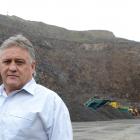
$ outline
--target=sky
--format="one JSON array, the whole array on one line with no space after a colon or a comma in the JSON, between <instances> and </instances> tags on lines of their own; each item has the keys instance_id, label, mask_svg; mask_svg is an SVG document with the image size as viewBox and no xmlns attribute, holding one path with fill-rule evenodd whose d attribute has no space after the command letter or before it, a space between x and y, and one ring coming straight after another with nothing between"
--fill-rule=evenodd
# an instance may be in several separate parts
<instances>
[{"instance_id":1,"label":"sky","mask_svg":"<svg viewBox=\"0 0 140 140\"><path fill-rule=\"evenodd\" d=\"M139 41L140 43L140 0L21 0L23 1L17 0L2 0L0 4L0 14L7 15L13 15L17 16L26 20L36 21L40 21L43 22L47 24L53 25L71 30L83 31L84 30L107 30L113 32L116 37L120 37L132 40Z\"/></svg>"}]
</instances>

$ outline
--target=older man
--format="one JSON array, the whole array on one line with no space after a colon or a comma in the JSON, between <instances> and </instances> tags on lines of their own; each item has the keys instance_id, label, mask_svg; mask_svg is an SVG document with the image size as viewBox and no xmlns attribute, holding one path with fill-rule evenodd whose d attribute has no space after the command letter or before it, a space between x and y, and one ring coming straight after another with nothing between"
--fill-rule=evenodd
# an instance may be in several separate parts
<instances>
[{"instance_id":1,"label":"older man","mask_svg":"<svg viewBox=\"0 0 140 140\"><path fill-rule=\"evenodd\" d=\"M73 138L72 134L72 130L70 118L68 110L66 106L60 97L54 92L41 85L37 84L34 79L33 76L35 72L35 55L33 47L31 43L28 39L21 35L16 35L4 41L0 48L0 74L2 78L3 83L0 87L0 140L72 140Z\"/></svg>"}]
</instances>

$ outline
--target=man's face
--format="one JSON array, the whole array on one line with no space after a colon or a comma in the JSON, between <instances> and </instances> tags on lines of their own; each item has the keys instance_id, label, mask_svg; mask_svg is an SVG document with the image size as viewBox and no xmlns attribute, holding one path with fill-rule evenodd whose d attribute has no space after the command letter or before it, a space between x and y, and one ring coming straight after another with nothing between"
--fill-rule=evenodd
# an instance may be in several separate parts
<instances>
[{"instance_id":1,"label":"man's face","mask_svg":"<svg viewBox=\"0 0 140 140\"><path fill-rule=\"evenodd\" d=\"M6 90L7 94L12 91L21 89L28 81L32 79L32 76L35 70L35 62L30 60L32 59L31 58L27 50L25 49L14 46L7 48L1 52L0 53L0 73Z\"/></svg>"}]
</instances>

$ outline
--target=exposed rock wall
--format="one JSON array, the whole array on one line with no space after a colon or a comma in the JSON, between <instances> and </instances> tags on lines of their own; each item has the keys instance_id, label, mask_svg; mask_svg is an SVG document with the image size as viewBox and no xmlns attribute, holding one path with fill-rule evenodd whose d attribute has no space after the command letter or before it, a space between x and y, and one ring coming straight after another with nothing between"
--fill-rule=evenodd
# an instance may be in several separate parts
<instances>
[{"instance_id":1,"label":"exposed rock wall","mask_svg":"<svg viewBox=\"0 0 140 140\"><path fill-rule=\"evenodd\" d=\"M54 26L47 25L43 23L33 22L24 20L17 17L12 17L0 15L0 44L5 39L14 34L21 33L29 38L33 43L35 47L36 52L37 64L37 76L36 78L38 82L54 90L63 98L69 109L71 114L72 120L76 121L99 120L103 120L125 118L130 118L130 114L123 114L113 110L107 107L102 108L96 112L92 112L88 109L84 107L83 103L93 96L98 96L102 98L106 98L116 100L120 102L125 105L132 105L134 104L139 107L140 94L140 43L120 38L116 38L111 32L107 31L86 31L81 32L71 31L61 28Z\"/></svg>"}]
</instances>

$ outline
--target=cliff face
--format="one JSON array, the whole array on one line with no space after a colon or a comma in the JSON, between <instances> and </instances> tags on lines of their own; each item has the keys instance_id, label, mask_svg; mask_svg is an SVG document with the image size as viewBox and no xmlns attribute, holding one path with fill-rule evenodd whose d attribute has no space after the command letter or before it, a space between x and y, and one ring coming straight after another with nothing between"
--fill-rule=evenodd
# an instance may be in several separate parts
<instances>
[{"instance_id":1,"label":"cliff face","mask_svg":"<svg viewBox=\"0 0 140 140\"><path fill-rule=\"evenodd\" d=\"M12 17L0 15L0 44L5 39L12 35L16 34L21 33L30 39L33 43L35 47L38 66L37 67L37 76L36 78L38 82L57 92L63 99L67 105L69 109L71 114L72 120L77 120L81 121L88 120L105 120L113 118L126 118L130 115L123 115L105 107L96 112L93 112L83 106L83 103L93 96L97 96L118 101L125 105L135 105L140 107L139 103L140 97L140 43L120 38L116 38L112 32L106 31L72 31L38 22L28 21L12 16ZM108 112L114 112L112 115Z\"/></svg>"}]
</instances>

